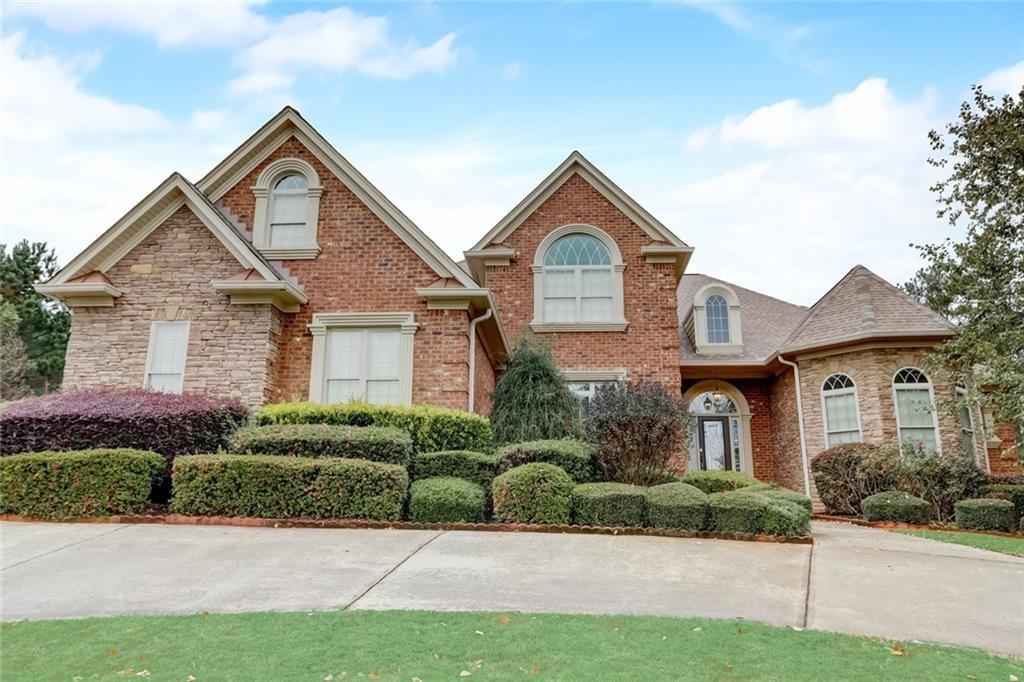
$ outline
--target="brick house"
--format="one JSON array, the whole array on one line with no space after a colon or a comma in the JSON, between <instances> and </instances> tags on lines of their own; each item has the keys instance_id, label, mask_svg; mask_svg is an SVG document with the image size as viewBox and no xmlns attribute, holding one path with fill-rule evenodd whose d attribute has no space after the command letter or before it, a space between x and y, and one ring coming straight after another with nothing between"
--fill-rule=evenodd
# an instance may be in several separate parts
<instances>
[{"instance_id":1,"label":"brick house","mask_svg":"<svg viewBox=\"0 0 1024 682\"><path fill-rule=\"evenodd\" d=\"M836 442L911 440L943 453L970 447L985 467L998 468L1015 435L976 413L948 413L937 399L960 390L925 372L923 356L951 332L948 322L859 265L808 309L707 276L685 272L693 250L577 152L573 153L456 263L293 110L286 107L194 185L175 172L38 290L67 304L73 312L64 386L144 386L167 391L199 390L238 397L251 406L292 399L334 402L356 399L388 404L429 404L485 413L511 343L526 332L548 340L570 388L585 402L602 383L624 380L656 381L683 398L695 418L696 434L683 467L739 470L798 489L809 489L807 459Z\"/></svg>"}]
</instances>

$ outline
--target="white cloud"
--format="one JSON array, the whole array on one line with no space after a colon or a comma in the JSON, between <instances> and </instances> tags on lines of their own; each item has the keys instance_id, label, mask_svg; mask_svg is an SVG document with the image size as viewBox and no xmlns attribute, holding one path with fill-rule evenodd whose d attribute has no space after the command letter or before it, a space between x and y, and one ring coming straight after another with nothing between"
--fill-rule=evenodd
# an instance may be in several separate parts
<instances>
[{"instance_id":1,"label":"white cloud","mask_svg":"<svg viewBox=\"0 0 1024 682\"><path fill-rule=\"evenodd\" d=\"M506 64L502 67L501 74L502 78L506 80L515 80L521 77L523 70L522 64L513 62Z\"/></svg>"},{"instance_id":2,"label":"white cloud","mask_svg":"<svg viewBox=\"0 0 1024 682\"><path fill-rule=\"evenodd\" d=\"M229 119L227 110L220 110L198 110L194 112L190 118L190 124L193 129L199 132L206 133L224 129Z\"/></svg>"},{"instance_id":3,"label":"white cloud","mask_svg":"<svg viewBox=\"0 0 1024 682\"><path fill-rule=\"evenodd\" d=\"M980 82L985 92L997 96L1008 94L1017 95L1024 86L1024 60L1015 64L995 71L982 78Z\"/></svg>"},{"instance_id":4,"label":"white cloud","mask_svg":"<svg viewBox=\"0 0 1024 682\"><path fill-rule=\"evenodd\" d=\"M229 46L244 43L263 34L267 28L267 20L252 10L259 2L90 2L8 2L5 6L9 17L24 16L40 20L53 29L71 33L80 33L95 29L110 29L150 37L163 47L176 47L189 45L212 46Z\"/></svg>"},{"instance_id":5,"label":"white cloud","mask_svg":"<svg viewBox=\"0 0 1024 682\"><path fill-rule=\"evenodd\" d=\"M268 92L284 90L290 87L295 82L295 77L289 74L270 72L253 72L234 79L228 83L228 94L234 97L250 95L261 95Z\"/></svg>"}]
</instances>

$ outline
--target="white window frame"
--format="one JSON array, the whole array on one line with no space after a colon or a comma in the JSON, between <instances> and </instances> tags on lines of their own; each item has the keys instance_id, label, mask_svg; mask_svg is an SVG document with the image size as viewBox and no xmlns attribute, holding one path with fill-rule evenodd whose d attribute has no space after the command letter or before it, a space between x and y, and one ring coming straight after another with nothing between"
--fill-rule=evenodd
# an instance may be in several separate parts
<instances>
[{"instance_id":1,"label":"white window frame","mask_svg":"<svg viewBox=\"0 0 1024 682\"><path fill-rule=\"evenodd\" d=\"M177 391L163 391L168 393L179 394L183 393L188 354L188 348L190 339L191 325L190 321L184 320L179 321L173 320L151 321L147 352L145 368L143 379L143 388L150 388L150 380L154 348L156 337L156 328L163 326L179 326L183 325L185 328L185 352L181 367L181 380Z\"/></svg>"},{"instance_id":2,"label":"white window frame","mask_svg":"<svg viewBox=\"0 0 1024 682\"><path fill-rule=\"evenodd\" d=\"M412 405L413 352L414 348L413 338L418 327L413 312L371 312L369 313L315 313L308 328L313 336L309 391L309 401L316 403L323 403L326 397L325 384L325 374L327 347L326 339L328 330L341 329L357 331L391 330L400 332L399 351L399 405Z\"/></svg>"},{"instance_id":3,"label":"white window frame","mask_svg":"<svg viewBox=\"0 0 1024 682\"><path fill-rule=\"evenodd\" d=\"M848 433L852 430L838 430L830 431L826 406L826 398L831 397L852 394L855 402L857 442L863 442L863 434L857 384L847 372L832 372L822 382L820 392L821 409L824 437L825 449L833 447L829 437L833 433ZM836 375L845 376L853 386L837 389L826 389L825 385Z\"/></svg>"},{"instance_id":4,"label":"white window frame","mask_svg":"<svg viewBox=\"0 0 1024 682\"><path fill-rule=\"evenodd\" d=\"M254 214L253 237L253 245L267 258L288 260L314 258L320 253L317 241L319 204L323 191L318 175L313 167L305 161L295 158L284 158L271 163L261 172L252 188L256 201ZM272 216L271 200L274 186L282 177L293 174L301 174L307 179L306 227L306 237L304 245L288 247L272 247L270 223Z\"/></svg>"},{"instance_id":5,"label":"white window frame","mask_svg":"<svg viewBox=\"0 0 1024 682\"><path fill-rule=\"evenodd\" d=\"M589 383L589 388L585 396L587 400L592 399L596 394L598 385L625 382L627 378L627 371L622 368L610 370L564 370L560 372L563 380L566 384L575 383ZM580 398L584 396L570 389L574 396ZM581 402L581 413L582 411L582 400Z\"/></svg>"},{"instance_id":6,"label":"white window frame","mask_svg":"<svg viewBox=\"0 0 1024 682\"><path fill-rule=\"evenodd\" d=\"M691 314L693 337L696 353L703 355L737 355L743 352L742 330L739 298L731 288L719 282L714 282L701 287L694 296L693 308ZM728 305L729 333L730 338L728 343L713 343L709 341L707 311L706 305L709 298L716 295L723 297Z\"/></svg>"},{"instance_id":7,"label":"white window frame","mask_svg":"<svg viewBox=\"0 0 1024 682\"><path fill-rule=\"evenodd\" d=\"M626 266L616 243L607 233L595 226L583 224L571 224L560 227L548 234L541 242L536 251L532 270L534 277L534 317L530 328L535 332L624 332L628 325L624 313L623 273ZM592 237L601 242L608 251L611 262L611 280L612 314L610 320L599 322L549 322L544 319L544 287L545 259L548 251L557 240L573 234L580 234ZM579 273L577 275L577 294L580 290ZM589 266L576 266L577 273L582 269ZM577 296L577 306L579 306L579 296ZM553 266L556 270L561 266Z\"/></svg>"},{"instance_id":8,"label":"white window frame","mask_svg":"<svg viewBox=\"0 0 1024 682\"><path fill-rule=\"evenodd\" d=\"M957 402L956 408L958 412L957 417L957 421L960 428L961 440L962 442L966 433L970 433L971 451L971 455L977 459L979 446L978 435L978 427L975 421L975 411L970 405L964 406L959 403L959 400L967 396L968 392L964 386L956 385L954 389ZM969 430L965 430L961 421L959 411L965 408L968 416Z\"/></svg>"},{"instance_id":9,"label":"white window frame","mask_svg":"<svg viewBox=\"0 0 1024 682\"><path fill-rule=\"evenodd\" d=\"M919 368L912 366L900 367L893 375L890 382L892 390L891 394L897 427L897 439L901 456L903 452L903 441L898 394L898 388L895 380L898 375L905 370L915 370L927 379L927 383L903 384L897 384L912 390L927 387L928 391L936 443L936 455L942 456L942 443L934 394L934 386L929 375ZM920 427L907 427L911 428L922 428Z\"/></svg>"}]
</instances>

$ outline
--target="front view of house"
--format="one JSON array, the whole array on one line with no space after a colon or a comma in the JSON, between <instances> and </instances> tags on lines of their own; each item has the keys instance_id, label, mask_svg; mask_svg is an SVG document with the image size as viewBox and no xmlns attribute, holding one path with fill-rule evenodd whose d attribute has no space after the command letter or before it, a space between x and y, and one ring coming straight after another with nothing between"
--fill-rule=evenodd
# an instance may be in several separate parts
<instances>
[{"instance_id":1,"label":"front view of house","mask_svg":"<svg viewBox=\"0 0 1024 682\"><path fill-rule=\"evenodd\" d=\"M529 332L549 342L570 389L585 401L602 383L629 380L656 381L683 398L697 422L686 468L738 470L797 489L809 489L808 459L833 444L855 441L914 441L939 453L971 451L993 473L1012 464L1000 457L1014 437L979 412L943 410L941 398L963 390L926 371L923 356L952 332L947 322L862 266L857 266L809 309L685 269L694 250L575 151L457 262L452 260L293 109L287 107L195 184L175 172L38 290L67 304L73 312L64 387L143 386L174 392L194 390L239 397L250 406L295 399L323 402L422 403L485 413L511 343Z\"/></svg>"}]
</instances>

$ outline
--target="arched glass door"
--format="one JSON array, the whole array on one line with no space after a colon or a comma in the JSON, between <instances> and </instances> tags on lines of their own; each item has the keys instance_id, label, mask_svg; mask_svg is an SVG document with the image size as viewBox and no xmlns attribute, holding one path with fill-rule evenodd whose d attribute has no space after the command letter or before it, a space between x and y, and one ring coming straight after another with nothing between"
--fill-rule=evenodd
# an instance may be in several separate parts
<instances>
[{"instance_id":1,"label":"arched glass door","mask_svg":"<svg viewBox=\"0 0 1024 682\"><path fill-rule=\"evenodd\" d=\"M689 411L695 420L695 431L691 440L691 468L698 468L702 470L741 470L741 426L739 412L733 400L723 393L709 391L697 395L689 404Z\"/></svg>"}]
</instances>

